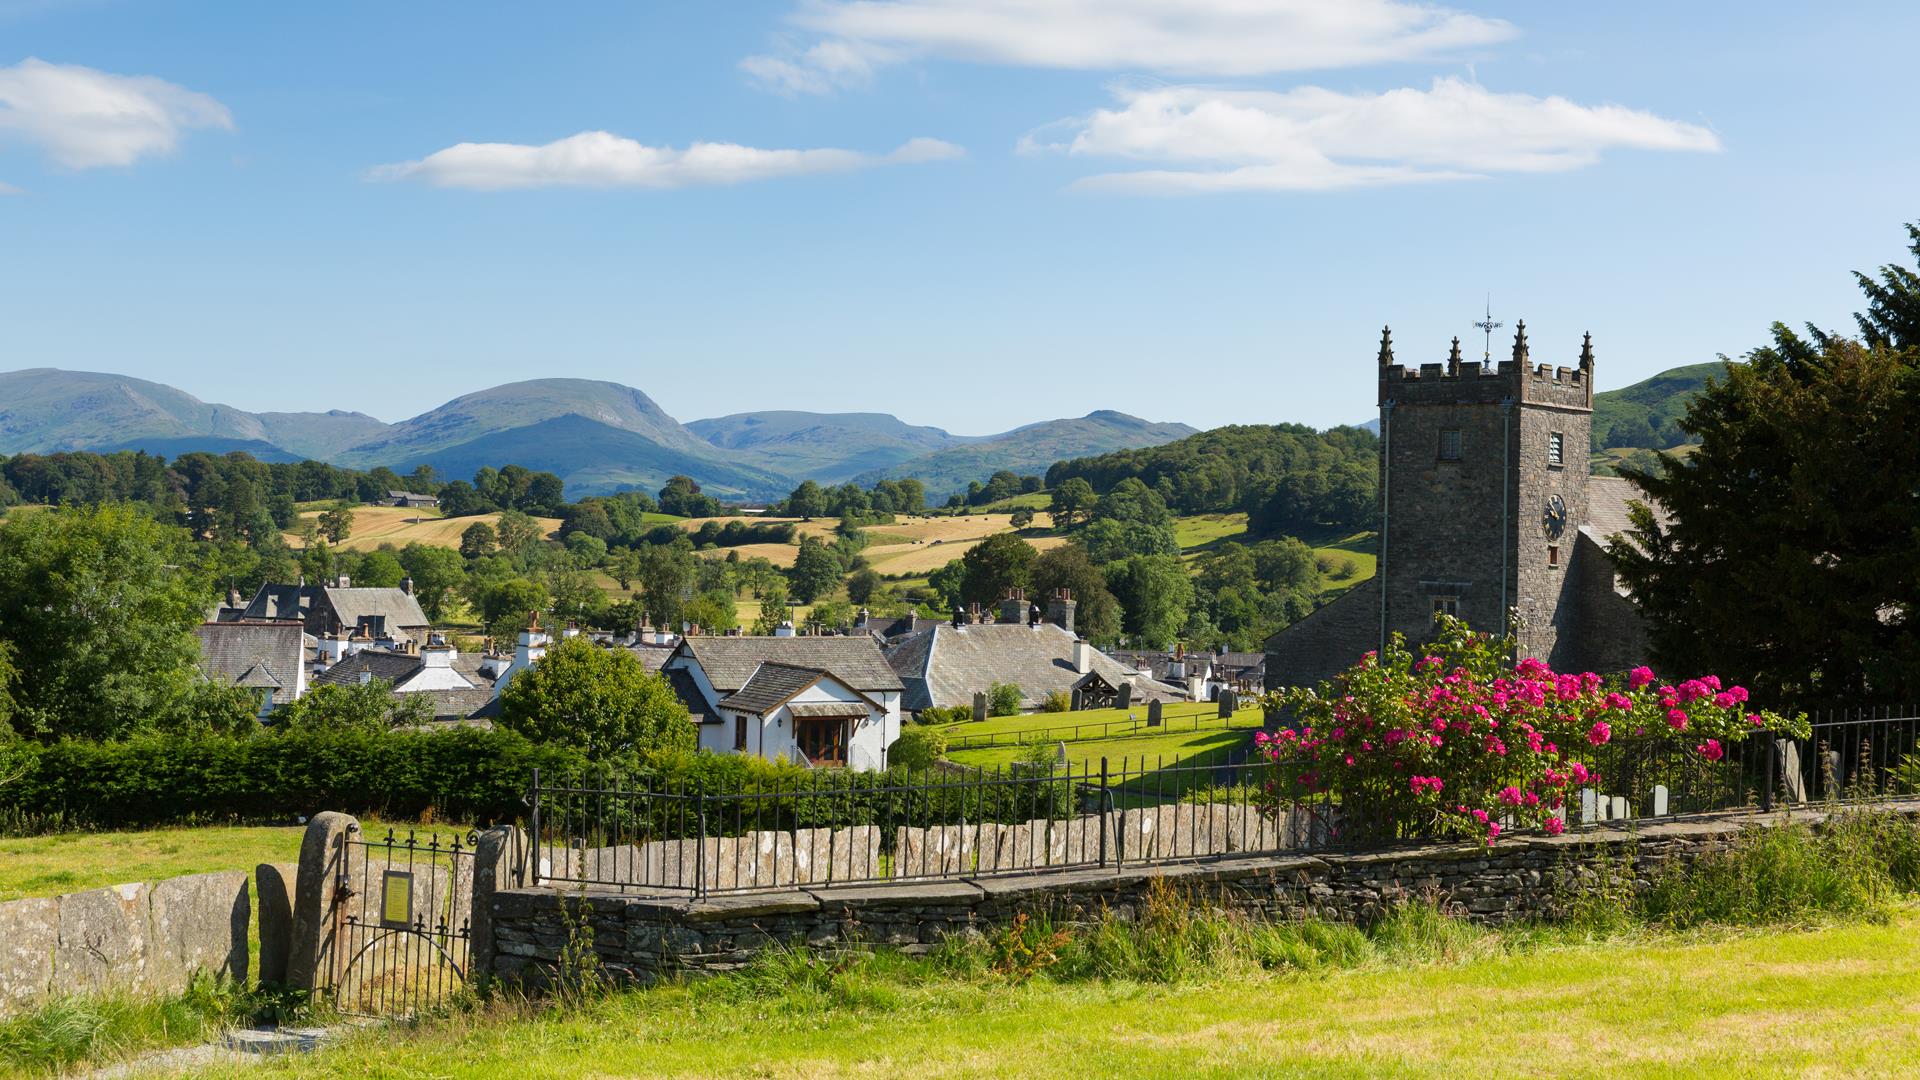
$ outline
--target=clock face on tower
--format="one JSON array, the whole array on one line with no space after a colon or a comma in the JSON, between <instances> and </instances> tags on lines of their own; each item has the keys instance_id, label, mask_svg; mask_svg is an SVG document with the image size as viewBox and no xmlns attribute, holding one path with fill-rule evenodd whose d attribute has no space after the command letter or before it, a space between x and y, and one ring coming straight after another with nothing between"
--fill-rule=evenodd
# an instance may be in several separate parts
<instances>
[{"instance_id":1,"label":"clock face on tower","mask_svg":"<svg viewBox=\"0 0 1920 1080\"><path fill-rule=\"evenodd\" d=\"M1542 515L1542 528L1549 539L1557 540L1561 538L1567 523L1567 510L1563 499L1558 493L1547 495Z\"/></svg>"}]
</instances>

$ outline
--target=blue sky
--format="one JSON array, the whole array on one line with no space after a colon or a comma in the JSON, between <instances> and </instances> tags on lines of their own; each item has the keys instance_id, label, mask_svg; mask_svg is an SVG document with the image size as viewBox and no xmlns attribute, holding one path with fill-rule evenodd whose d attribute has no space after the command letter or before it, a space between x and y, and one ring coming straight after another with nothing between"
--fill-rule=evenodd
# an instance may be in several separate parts
<instances>
[{"instance_id":1,"label":"blue sky","mask_svg":"<svg viewBox=\"0 0 1920 1080\"><path fill-rule=\"evenodd\" d=\"M1536 360L1573 361L1582 331L1594 332L1602 389L1759 343L1773 318L1840 325L1858 303L1848 271L1904 259L1902 222L1919 219L1920 131L1905 109L1920 6L1731 3L1559 5L1191 0L917 0L566 4L157 4L0 0L0 369L49 366L125 372L248 409L356 409L394 421L493 383L564 374L639 386L681 420L754 409L875 410L972 434L1102 407L1198 425L1289 420L1326 425L1370 416L1377 331L1390 322L1402 361L1439 360L1492 293L1496 319L1526 318Z\"/></svg>"}]
</instances>

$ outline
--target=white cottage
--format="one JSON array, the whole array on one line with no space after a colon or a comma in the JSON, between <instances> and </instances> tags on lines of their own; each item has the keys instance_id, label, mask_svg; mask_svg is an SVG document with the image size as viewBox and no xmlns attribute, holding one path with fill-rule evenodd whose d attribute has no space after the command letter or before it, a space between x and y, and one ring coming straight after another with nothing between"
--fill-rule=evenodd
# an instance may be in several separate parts
<instances>
[{"instance_id":1,"label":"white cottage","mask_svg":"<svg viewBox=\"0 0 1920 1080\"><path fill-rule=\"evenodd\" d=\"M711 751L753 754L769 760L787 759L819 767L845 767L863 770L886 768L888 749L900 734L902 684L871 636L844 637L687 637L669 656L662 669L698 724L700 746Z\"/></svg>"}]
</instances>

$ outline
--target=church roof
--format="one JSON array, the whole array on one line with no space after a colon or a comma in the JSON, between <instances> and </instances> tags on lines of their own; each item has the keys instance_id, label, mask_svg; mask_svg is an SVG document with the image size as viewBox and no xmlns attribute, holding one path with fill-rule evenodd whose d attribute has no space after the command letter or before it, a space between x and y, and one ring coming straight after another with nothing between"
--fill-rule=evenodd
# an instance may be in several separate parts
<instances>
[{"instance_id":1,"label":"church roof","mask_svg":"<svg viewBox=\"0 0 1920 1080\"><path fill-rule=\"evenodd\" d=\"M943 623L894 645L886 655L908 687L902 707L914 712L933 706L947 707L971 703L973 693L985 691L995 682L1020 686L1024 708L1037 707L1049 693L1068 691L1083 677L1074 664L1075 635L1055 624L993 623L956 627ZM1135 682L1135 699L1143 702L1156 696L1168 700L1184 700L1184 692L1147 678L1130 679L1134 671L1095 648L1090 655L1091 668L1114 686L1123 681Z\"/></svg>"}]
</instances>

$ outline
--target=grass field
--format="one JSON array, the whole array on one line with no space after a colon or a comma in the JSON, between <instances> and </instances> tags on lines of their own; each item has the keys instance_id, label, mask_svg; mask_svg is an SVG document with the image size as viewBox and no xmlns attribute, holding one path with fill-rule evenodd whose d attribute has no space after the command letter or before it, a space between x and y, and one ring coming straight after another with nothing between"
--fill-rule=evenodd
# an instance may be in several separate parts
<instances>
[{"instance_id":1,"label":"grass field","mask_svg":"<svg viewBox=\"0 0 1920 1080\"><path fill-rule=\"evenodd\" d=\"M1243 513L1211 514L1176 518L1174 524L1175 536L1183 553L1193 551L1225 539L1244 537L1247 527L1247 515Z\"/></svg>"},{"instance_id":2,"label":"grass field","mask_svg":"<svg viewBox=\"0 0 1920 1080\"><path fill-rule=\"evenodd\" d=\"M1224 752L1250 743L1254 729L1250 727L1230 729L1215 726L1182 732L1122 735L1114 737L1065 742L1068 764L1077 771L1084 765L1097 772L1103 757L1115 772L1137 772L1171 766L1200 754ZM1026 748L1019 744L978 749L950 751L947 759L964 766L993 769L1024 759Z\"/></svg>"},{"instance_id":3,"label":"grass field","mask_svg":"<svg viewBox=\"0 0 1920 1080\"><path fill-rule=\"evenodd\" d=\"M869 545L862 553L875 571L888 575L928 573L957 558L990 535L1012 530L1010 514L975 513L956 517L901 517L893 524L868 528ZM830 538L838 521L822 517L808 521L748 516L685 520L681 523L692 531L708 521L793 524L800 533ZM737 551L742 559L760 556L783 568L792 566L799 550L795 544L750 544L732 548L715 548L701 553L709 557L725 558L728 551ZM1033 536L1028 539L1041 551L1065 543L1061 537ZM1037 531L1050 527L1048 515L1037 515L1033 528Z\"/></svg>"},{"instance_id":4,"label":"grass field","mask_svg":"<svg viewBox=\"0 0 1920 1080\"><path fill-rule=\"evenodd\" d=\"M1125 759L1136 767L1142 762L1171 761L1246 743L1262 717L1258 706L1241 709L1235 716L1233 729L1217 716L1217 706L1210 703L1177 703L1163 706L1163 729L1145 728L1147 707L1017 715L943 725L940 729L953 741L993 737L996 745L949 749L948 760L967 766L993 768L1021 760L1030 741L1065 742L1070 764L1091 763L1095 768L1104 756L1116 770ZM1078 739L1070 728L1080 728Z\"/></svg>"},{"instance_id":5,"label":"grass field","mask_svg":"<svg viewBox=\"0 0 1920 1080\"><path fill-rule=\"evenodd\" d=\"M1883 925L1851 925L1808 931L1650 933L1589 943L1572 933L1459 934L1416 947L1329 932L1362 952L1334 971L1265 971L1242 964L1168 984L1109 979L1066 982L937 972L897 959L746 975L623 993L576 1008L532 1014L512 1007L408 1029L367 1030L330 1049L213 1075L509 1077L1011 1077L1607 1077L1904 1076L1920 1055L1920 922L1909 913Z\"/></svg>"},{"instance_id":6,"label":"grass field","mask_svg":"<svg viewBox=\"0 0 1920 1080\"><path fill-rule=\"evenodd\" d=\"M336 547L342 550L364 551L376 549L384 543L399 547L416 542L431 546L458 548L462 533L475 522L497 523L498 514L451 518L440 517L437 511L407 508L362 506L354 509L354 523L350 536ZM555 518L534 518L549 536L560 524L560 520ZM300 514L303 521L318 518L319 511ZM288 533L288 542L298 547L299 538ZM680 520L663 516L663 520Z\"/></svg>"}]
</instances>

